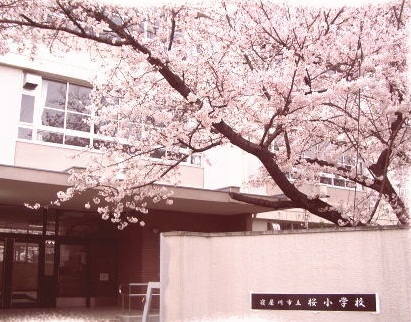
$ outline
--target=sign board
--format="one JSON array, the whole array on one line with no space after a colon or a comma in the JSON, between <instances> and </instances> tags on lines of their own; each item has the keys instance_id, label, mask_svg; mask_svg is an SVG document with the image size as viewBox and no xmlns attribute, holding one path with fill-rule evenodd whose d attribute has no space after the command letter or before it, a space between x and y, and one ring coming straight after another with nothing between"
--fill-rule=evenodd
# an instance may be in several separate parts
<instances>
[{"instance_id":1,"label":"sign board","mask_svg":"<svg viewBox=\"0 0 411 322\"><path fill-rule=\"evenodd\" d=\"M99 280L102 281L109 281L109 273L100 273L99 276Z\"/></svg>"},{"instance_id":2,"label":"sign board","mask_svg":"<svg viewBox=\"0 0 411 322\"><path fill-rule=\"evenodd\" d=\"M298 310L321 311L355 311L378 312L378 299L377 294L280 294L258 293L251 294L252 309L259 310Z\"/></svg>"}]
</instances>

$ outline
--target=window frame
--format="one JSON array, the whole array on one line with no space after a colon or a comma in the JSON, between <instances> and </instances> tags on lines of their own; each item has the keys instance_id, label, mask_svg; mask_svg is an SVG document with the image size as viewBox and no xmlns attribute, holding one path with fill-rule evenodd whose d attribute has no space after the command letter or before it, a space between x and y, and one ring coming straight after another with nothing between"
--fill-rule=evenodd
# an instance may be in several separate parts
<instances>
[{"instance_id":1,"label":"window frame","mask_svg":"<svg viewBox=\"0 0 411 322\"><path fill-rule=\"evenodd\" d=\"M82 88L87 88L91 90L93 88L68 80L62 80L46 77L42 77L41 82L35 89L26 89L22 86L19 116L17 124L18 133L17 136L17 141L28 142L45 145L74 149L83 149L89 147L98 153L99 149L96 145L102 142L113 143L117 141L122 144L127 144L127 138L119 138L98 133L95 133L97 127L93 122L89 125L88 131L77 130L68 128L68 117L70 114L79 115L92 119L96 116L94 111L88 111L88 114L69 109L69 104L70 86L78 86ZM48 89L47 82L61 83L65 85L64 105L63 109L47 105L47 93ZM33 117L32 122L25 122L20 120L21 106L24 94L34 98ZM43 124L43 114L45 110L55 111L63 113L63 123L62 127ZM187 154L187 158L183 163L190 166L201 167L203 158L201 154L196 153L194 154ZM56 142L48 141L39 137L43 133L53 134L58 136L62 136L61 142ZM88 141L88 145L82 144L78 145L72 144L68 144L68 138L81 140L84 139ZM31 131L31 138L25 137L20 137L19 131L23 130ZM146 124L142 121L140 136L144 136ZM120 120L116 120L118 128L117 131L121 128ZM128 121L136 125L137 122ZM167 150L164 155L167 159Z\"/></svg>"},{"instance_id":2,"label":"window frame","mask_svg":"<svg viewBox=\"0 0 411 322\"><path fill-rule=\"evenodd\" d=\"M41 84L35 89L22 89L21 100L24 94L33 97L34 97L34 106L33 119L32 123L21 121L19 116L18 125L18 130L23 129L31 130L31 138L25 138L18 135L17 140L27 142L33 142L47 145L78 149L82 149L88 146L92 146L95 139L103 139L98 135L94 133L94 124L88 125L88 131L76 130L67 127L68 122L68 118L71 114L76 115L84 116L84 118L91 118L93 113L88 114L69 109L69 100L70 86L78 86L82 88L86 88L91 90L91 87L85 86L74 82L63 80L58 80L51 78L42 78ZM47 89L46 82L51 82L63 84L65 85L65 93L64 108L60 109L46 104ZM63 113L63 123L62 127L43 124L43 114L45 110L55 111ZM42 132L60 135L62 136L62 142L51 142L40 138L39 136ZM88 143L87 145L75 145L67 143L69 138L87 139Z\"/></svg>"}]
</instances>

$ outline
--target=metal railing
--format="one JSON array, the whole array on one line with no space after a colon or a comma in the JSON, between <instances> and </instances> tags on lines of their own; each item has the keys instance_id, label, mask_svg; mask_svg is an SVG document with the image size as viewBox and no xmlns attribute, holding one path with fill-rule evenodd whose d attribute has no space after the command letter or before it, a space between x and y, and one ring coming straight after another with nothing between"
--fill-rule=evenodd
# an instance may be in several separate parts
<instances>
[{"instance_id":1,"label":"metal railing","mask_svg":"<svg viewBox=\"0 0 411 322\"><path fill-rule=\"evenodd\" d=\"M154 293L154 289L160 291L160 282L151 282L147 283L136 283L120 284L119 289L119 293L121 297L122 306L122 310L125 311L125 299L127 296L128 311L131 312L131 304L133 299L137 298L141 298L141 302L144 302L144 305L142 321L145 322L147 321L151 305L151 300L153 296L160 296L160 293ZM146 288L146 292L144 293L140 291L135 290L140 289Z\"/></svg>"}]
</instances>

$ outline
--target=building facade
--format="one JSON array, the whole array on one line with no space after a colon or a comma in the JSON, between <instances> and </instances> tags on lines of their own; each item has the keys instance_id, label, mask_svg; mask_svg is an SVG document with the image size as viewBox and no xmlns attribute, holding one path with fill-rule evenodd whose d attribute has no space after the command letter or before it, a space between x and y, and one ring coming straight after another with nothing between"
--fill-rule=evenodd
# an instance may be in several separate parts
<instances>
[{"instance_id":1,"label":"building facade","mask_svg":"<svg viewBox=\"0 0 411 322\"><path fill-rule=\"evenodd\" d=\"M236 202L229 197L230 189L254 195L263 195L274 200L284 198L277 187L252 187L247 184L247 177L255 173L258 162L235 147L226 146L209 153L188 158L181 168L181 185L175 189L173 206L155 204L144 218L145 226L131 225L121 232L110 222L102 220L97 212L85 209L86 195L72 200L59 207L41 207L35 210L24 207L25 203L47 204L56 198L56 192L67 188L68 169L84 167L93 152L83 149L87 146L96 146L102 139L95 127L84 122L90 115L85 108L90 90L89 80L98 70L85 54L69 55L63 59L46 54L43 59L32 60L28 57L11 54L0 58L1 105L0 132L0 307L51 307L117 305L119 301L118 287L131 282L159 281L160 257L159 233L171 231L230 232L253 230L298 229L326 227L329 223L317 220L309 214L296 210L272 212L268 209ZM315 189L332 203L351 202L354 195L354 187L348 182L326 177L318 186L306 189Z\"/></svg>"},{"instance_id":2,"label":"building facade","mask_svg":"<svg viewBox=\"0 0 411 322\"><path fill-rule=\"evenodd\" d=\"M84 106L87 102L90 89L88 81L95 71L90 60L75 56L68 60L57 59L50 56L33 61L27 57L11 54L0 59L0 82L5 85L0 89L2 116L0 120L1 137L0 172L0 308L25 307L50 307L115 305L119 302L118 287L131 282L159 281L159 236L161 232L177 230L207 232L242 231L251 229L252 214L268 210L239 203L229 199L228 191L204 189L204 169L199 156L187 159L181 170L181 186L175 189L173 206L159 205L153 206L145 217L145 226L131 225L121 232L110 222L104 221L95 211L85 209L86 196L71 201L59 207L42 207L34 209L25 208L24 203L39 203L43 205L55 200L57 192L67 187L68 169L84 167L90 155L97 152L84 151L84 147L96 145L100 139L95 128L83 122L89 115Z\"/></svg>"}]
</instances>

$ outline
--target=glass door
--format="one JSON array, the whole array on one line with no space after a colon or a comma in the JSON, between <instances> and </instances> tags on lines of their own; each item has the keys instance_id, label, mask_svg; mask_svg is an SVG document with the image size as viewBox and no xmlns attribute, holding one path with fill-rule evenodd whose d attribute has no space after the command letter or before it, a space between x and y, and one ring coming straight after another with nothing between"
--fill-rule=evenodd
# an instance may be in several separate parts
<instances>
[{"instance_id":1,"label":"glass door","mask_svg":"<svg viewBox=\"0 0 411 322\"><path fill-rule=\"evenodd\" d=\"M38 302L38 291L39 287L38 283L39 271L39 253L40 247L39 242L17 241L15 239L13 247L13 256L11 268L12 269L11 276L11 307L36 306Z\"/></svg>"},{"instance_id":2,"label":"glass door","mask_svg":"<svg viewBox=\"0 0 411 322\"><path fill-rule=\"evenodd\" d=\"M88 250L86 245L80 244L60 244L59 274L58 277L58 296L63 297L82 298L86 304L86 302L88 295Z\"/></svg>"},{"instance_id":3,"label":"glass door","mask_svg":"<svg viewBox=\"0 0 411 322\"><path fill-rule=\"evenodd\" d=\"M5 246L5 242L4 240L0 240L0 308L3 308L4 304L3 303L3 297L4 293L3 289L4 281L4 268Z\"/></svg>"}]
</instances>

